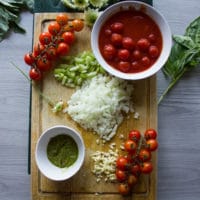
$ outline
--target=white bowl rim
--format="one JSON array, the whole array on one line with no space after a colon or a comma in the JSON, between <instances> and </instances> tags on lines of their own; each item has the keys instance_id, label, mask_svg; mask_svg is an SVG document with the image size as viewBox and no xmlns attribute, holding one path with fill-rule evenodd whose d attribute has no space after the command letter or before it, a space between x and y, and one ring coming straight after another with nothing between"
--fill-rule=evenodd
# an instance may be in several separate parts
<instances>
[{"instance_id":1,"label":"white bowl rim","mask_svg":"<svg viewBox=\"0 0 200 200\"><path fill-rule=\"evenodd\" d=\"M137 80L147 78L153 75L159 71L163 66L167 60L170 54L172 45L172 36L170 28L168 23L164 16L156 9L152 6L146 3L139 1L123 1L114 4L105 9L95 22L91 33L91 44L92 50L97 60L101 65L104 69L112 75L116 76L119 78L130 80ZM109 14L114 10L118 8L120 6L127 6L125 7L132 6L145 6L145 9L146 7L148 11L154 12L157 16L159 16L164 26L164 33L166 37L163 37L163 33L160 27L160 30L162 35L163 41L163 45L165 41L165 46L161 47L166 49L162 49L161 54L156 62L148 69L144 71L136 73L127 73L119 72L121 71L115 69L106 62L102 56L99 49L98 45L99 31L101 27L105 20L104 15L109 18L110 17L118 11L113 12L110 16ZM151 18L153 17L149 15ZM155 19L153 19L156 23Z\"/></svg>"},{"instance_id":2,"label":"white bowl rim","mask_svg":"<svg viewBox=\"0 0 200 200\"><path fill-rule=\"evenodd\" d=\"M35 160L38 168L43 175L49 179L55 181L62 181L66 180L70 178L78 172L82 166L84 162L85 156L85 147L83 139L81 135L74 129L70 127L63 125L57 125L50 127L42 132L42 133L38 139L35 150ZM50 176L47 172L47 171L42 168L39 159L39 146L42 144L40 143L44 136L46 135L48 140L47 145L48 143L50 138L54 137L61 134L65 134L68 135L73 138L77 145L79 150L78 158L72 166L78 161L77 167L71 174L67 173L66 173L68 168L61 168L57 167L50 162L47 157L46 155L46 157L50 164L50 165L59 170L63 171L62 177ZM59 129L63 129L63 132L58 131ZM54 135L50 133L53 131L55 131ZM70 165L69 169L71 167ZM69 131L71 132L66 132ZM80 145L77 144L79 143Z\"/></svg>"}]
</instances>

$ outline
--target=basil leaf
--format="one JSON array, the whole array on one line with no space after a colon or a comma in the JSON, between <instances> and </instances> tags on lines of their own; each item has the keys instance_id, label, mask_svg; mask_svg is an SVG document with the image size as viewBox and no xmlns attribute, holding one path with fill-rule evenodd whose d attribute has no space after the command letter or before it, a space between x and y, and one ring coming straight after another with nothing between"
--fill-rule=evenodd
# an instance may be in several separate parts
<instances>
[{"instance_id":1,"label":"basil leaf","mask_svg":"<svg viewBox=\"0 0 200 200\"><path fill-rule=\"evenodd\" d=\"M20 16L20 12L25 8L33 10L33 5L34 1L32 0L0 0L0 42L3 40L9 30L12 29L16 32L21 33L25 33L25 31L19 24Z\"/></svg>"},{"instance_id":2,"label":"basil leaf","mask_svg":"<svg viewBox=\"0 0 200 200\"><path fill-rule=\"evenodd\" d=\"M197 18L187 27L185 35L191 37L191 38L194 42L195 43L199 45L200 45L200 16Z\"/></svg>"},{"instance_id":3,"label":"basil leaf","mask_svg":"<svg viewBox=\"0 0 200 200\"><path fill-rule=\"evenodd\" d=\"M187 36L177 35L173 35L173 40L180 45L181 45L189 49L192 48L196 47L195 46L195 44L194 41L190 38L192 37Z\"/></svg>"},{"instance_id":4,"label":"basil leaf","mask_svg":"<svg viewBox=\"0 0 200 200\"><path fill-rule=\"evenodd\" d=\"M24 28L23 28L18 24L15 22L11 22L11 24L12 28L15 33L20 33L24 34L26 32Z\"/></svg>"}]
</instances>

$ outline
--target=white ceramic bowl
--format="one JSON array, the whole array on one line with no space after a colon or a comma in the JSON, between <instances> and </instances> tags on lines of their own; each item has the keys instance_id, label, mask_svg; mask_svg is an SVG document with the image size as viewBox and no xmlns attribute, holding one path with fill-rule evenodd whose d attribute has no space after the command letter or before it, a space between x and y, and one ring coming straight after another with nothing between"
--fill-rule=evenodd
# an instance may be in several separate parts
<instances>
[{"instance_id":1,"label":"white ceramic bowl","mask_svg":"<svg viewBox=\"0 0 200 200\"><path fill-rule=\"evenodd\" d=\"M36 147L35 157L36 159L36 163L39 169L43 175L52 180L57 181L62 181L70 178L78 172L82 165L84 161L85 155L85 148L83 140L80 134L74 130L68 127L60 125L58 125L50 128L43 132L38 141ZM78 157L74 164L67 168L60 168L51 163L48 158L47 155L47 146L51 138L61 134L65 134L68 135L72 137L76 143L78 147Z\"/></svg>"},{"instance_id":2,"label":"white ceramic bowl","mask_svg":"<svg viewBox=\"0 0 200 200\"><path fill-rule=\"evenodd\" d=\"M114 4L106 9L97 19L93 27L91 35L91 44L92 50L96 58L103 68L112 75L116 76L120 78L130 80L134 80L143 79L151 76L160 70L168 59L171 49L172 44L172 40L170 28L166 20L161 13L151 6L142 2L136 1L125 1ZM148 69L144 71L136 73L124 73L119 71L115 69L106 62L102 56L100 51L98 42L99 40L99 33L102 26L108 18L120 11L122 11L130 9L130 7L134 7L136 10L140 10L142 8L147 15L151 17L158 26L161 32L162 37L163 41L161 54L160 55L156 62Z\"/></svg>"}]
</instances>

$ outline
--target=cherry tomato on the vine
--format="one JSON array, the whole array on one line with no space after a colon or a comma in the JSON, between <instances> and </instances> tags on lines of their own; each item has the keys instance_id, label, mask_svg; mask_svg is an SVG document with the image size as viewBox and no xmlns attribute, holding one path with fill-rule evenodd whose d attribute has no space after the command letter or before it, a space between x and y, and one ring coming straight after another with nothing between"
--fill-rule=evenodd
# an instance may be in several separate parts
<instances>
[{"instance_id":1,"label":"cherry tomato on the vine","mask_svg":"<svg viewBox=\"0 0 200 200\"><path fill-rule=\"evenodd\" d=\"M82 30L84 26L84 22L80 19L74 19L72 22L73 29L78 32Z\"/></svg>"},{"instance_id":2,"label":"cherry tomato on the vine","mask_svg":"<svg viewBox=\"0 0 200 200\"><path fill-rule=\"evenodd\" d=\"M69 18L67 14L61 14L63 13L59 14L56 16L56 19L57 23L61 25L62 26L67 24L68 22L68 18Z\"/></svg>"},{"instance_id":3,"label":"cherry tomato on the vine","mask_svg":"<svg viewBox=\"0 0 200 200\"><path fill-rule=\"evenodd\" d=\"M155 130L151 128L150 128L146 130L144 134L144 136L146 140L151 139L156 139L157 135L157 134L156 130Z\"/></svg>"},{"instance_id":4,"label":"cherry tomato on the vine","mask_svg":"<svg viewBox=\"0 0 200 200\"><path fill-rule=\"evenodd\" d=\"M55 47L52 46L48 48L46 54L47 54L47 58L51 60L55 60L57 57L57 52Z\"/></svg>"},{"instance_id":5,"label":"cherry tomato on the vine","mask_svg":"<svg viewBox=\"0 0 200 200\"><path fill-rule=\"evenodd\" d=\"M139 153L139 159L142 161L149 161L151 158L151 154L149 150L145 149L141 149Z\"/></svg>"},{"instance_id":6,"label":"cherry tomato on the vine","mask_svg":"<svg viewBox=\"0 0 200 200\"><path fill-rule=\"evenodd\" d=\"M50 69L51 67L51 62L49 61L50 60L45 57L42 57L38 59L36 64L39 70L44 71L46 71Z\"/></svg>"},{"instance_id":7,"label":"cherry tomato on the vine","mask_svg":"<svg viewBox=\"0 0 200 200\"><path fill-rule=\"evenodd\" d=\"M68 44L72 44L75 40L75 36L74 32L68 31L66 33L65 31L62 35L62 37L65 43L66 42Z\"/></svg>"},{"instance_id":8,"label":"cherry tomato on the vine","mask_svg":"<svg viewBox=\"0 0 200 200\"><path fill-rule=\"evenodd\" d=\"M31 68L29 72L29 77L33 80L37 81L41 79L42 76L40 71L39 70L35 68Z\"/></svg>"},{"instance_id":9,"label":"cherry tomato on the vine","mask_svg":"<svg viewBox=\"0 0 200 200\"><path fill-rule=\"evenodd\" d=\"M130 186L128 184L124 183L120 183L118 187L118 190L120 194L124 196L129 194L130 192Z\"/></svg>"},{"instance_id":10,"label":"cherry tomato on the vine","mask_svg":"<svg viewBox=\"0 0 200 200\"><path fill-rule=\"evenodd\" d=\"M151 162L147 161L148 162L144 162L140 165L140 169L142 173L147 174L151 173L153 169L153 166Z\"/></svg>"},{"instance_id":11,"label":"cherry tomato on the vine","mask_svg":"<svg viewBox=\"0 0 200 200\"><path fill-rule=\"evenodd\" d=\"M156 139L150 139L146 141L147 148L151 151L155 151L158 147L158 143Z\"/></svg>"},{"instance_id":12,"label":"cherry tomato on the vine","mask_svg":"<svg viewBox=\"0 0 200 200\"><path fill-rule=\"evenodd\" d=\"M62 42L58 44L57 50L57 54L60 56L66 56L68 54L69 50L69 45L67 44L68 43Z\"/></svg>"},{"instance_id":13,"label":"cherry tomato on the vine","mask_svg":"<svg viewBox=\"0 0 200 200\"><path fill-rule=\"evenodd\" d=\"M116 169L116 177L118 181L123 181L127 179L127 176L125 171L118 169Z\"/></svg>"},{"instance_id":14,"label":"cherry tomato on the vine","mask_svg":"<svg viewBox=\"0 0 200 200\"><path fill-rule=\"evenodd\" d=\"M37 56L43 53L45 49L45 46L39 43L35 45L33 49L34 55Z\"/></svg>"},{"instance_id":15,"label":"cherry tomato on the vine","mask_svg":"<svg viewBox=\"0 0 200 200\"><path fill-rule=\"evenodd\" d=\"M45 45L49 44L52 40L52 35L48 32L44 32L40 34L39 39L40 43L44 45Z\"/></svg>"},{"instance_id":16,"label":"cherry tomato on the vine","mask_svg":"<svg viewBox=\"0 0 200 200\"><path fill-rule=\"evenodd\" d=\"M127 158L123 156L121 156L117 158L116 165L118 169L125 170L128 168L128 163L129 165Z\"/></svg>"},{"instance_id":17,"label":"cherry tomato on the vine","mask_svg":"<svg viewBox=\"0 0 200 200\"><path fill-rule=\"evenodd\" d=\"M137 164L135 164L131 166L131 173L137 176L140 175L141 171L140 170L140 166Z\"/></svg>"},{"instance_id":18,"label":"cherry tomato on the vine","mask_svg":"<svg viewBox=\"0 0 200 200\"><path fill-rule=\"evenodd\" d=\"M129 133L128 137L130 137L128 138L134 141L137 142L140 140L141 136L141 135L140 131L136 130L131 130Z\"/></svg>"},{"instance_id":19,"label":"cherry tomato on the vine","mask_svg":"<svg viewBox=\"0 0 200 200\"><path fill-rule=\"evenodd\" d=\"M24 55L24 59L25 63L31 66L34 62L34 55L33 57L32 53L28 53Z\"/></svg>"},{"instance_id":20,"label":"cherry tomato on the vine","mask_svg":"<svg viewBox=\"0 0 200 200\"><path fill-rule=\"evenodd\" d=\"M129 139L125 141L124 146L126 151L130 153L134 153L136 149L137 146L136 143L132 140Z\"/></svg>"},{"instance_id":21,"label":"cherry tomato on the vine","mask_svg":"<svg viewBox=\"0 0 200 200\"><path fill-rule=\"evenodd\" d=\"M129 174L127 179L128 185L132 186L136 184L138 181L138 180L137 176L133 175L134 174Z\"/></svg>"},{"instance_id":22,"label":"cherry tomato on the vine","mask_svg":"<svg viewBox=\"0 0 200 200\"><path fill-rule=\"evenodd\" d=\"M56 35L60 32L61 28L61 26L56 22L52 22L48 25L48 29L49 33L50 33L55 36Z\"/></svg>"}]
</instances>

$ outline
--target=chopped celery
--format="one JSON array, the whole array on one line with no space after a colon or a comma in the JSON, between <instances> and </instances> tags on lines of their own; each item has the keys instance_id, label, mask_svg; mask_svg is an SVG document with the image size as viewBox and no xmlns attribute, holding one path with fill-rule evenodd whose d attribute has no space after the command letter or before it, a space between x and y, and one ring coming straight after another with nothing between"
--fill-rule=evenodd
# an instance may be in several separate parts
<instances>
[{"instance_id":1,"label":"chopped celery","mask_svg":"<svg viewBox=\"0 0 200 200\"><path fill-rule=\"evenodd\" d=\"M72 87L81 86L84 81L97 75L98 74L104 74L106 73L102 67L99 64L95 58L92 52L88 51L85 51L78 55L73 57L71 55L69 60L66 56L66 59L63 61L67 62L59 65L54 71L54 76L57 81L61 82L61 84L66 86L68 87Z\"/></svg>"}]
</instances>

